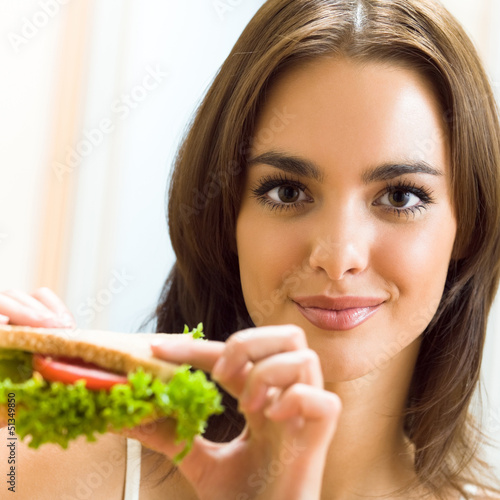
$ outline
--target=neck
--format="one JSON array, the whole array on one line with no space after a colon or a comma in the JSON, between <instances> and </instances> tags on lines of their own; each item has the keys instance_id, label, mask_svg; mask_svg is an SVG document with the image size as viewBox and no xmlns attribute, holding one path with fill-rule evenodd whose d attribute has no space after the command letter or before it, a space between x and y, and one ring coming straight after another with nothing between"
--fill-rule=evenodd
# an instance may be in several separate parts
<instances>
[{"instance_id":1,"label":"neck","mask_svg":"<svg viewBox=\"0 0 500 500\"><path fill-rule=\"evenodd\" d=\"M413 452L403 432L403 415L420 342L416 341L384 365L361 378L349 382L327 383L325 388L338 394L343 404L343 409L335 435L330 447L324 474L323 498L331 500L351 500L371 497L375 495L387 495L385 499L414 498L407 494L398 496L392 492L408 485L415 477Z\"/></svg>"}]
</instances>

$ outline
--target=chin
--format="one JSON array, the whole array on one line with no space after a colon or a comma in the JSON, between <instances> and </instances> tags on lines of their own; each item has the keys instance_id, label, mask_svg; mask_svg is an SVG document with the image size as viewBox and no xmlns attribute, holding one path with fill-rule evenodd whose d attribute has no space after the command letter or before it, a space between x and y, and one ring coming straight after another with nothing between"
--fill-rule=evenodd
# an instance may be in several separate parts
<instances>
[{"instance_id":1,"label":"chin","mask_svg":"<svg viewBox=\"0 0 500 500\"><path fill-rule=\"evenodd\" d=\"M362 338L357 339L337 337L327 341L328 347L323 342L319 342L315 339L309 340L309 346L317 352L320 358L325 384L334 384L346 382L352 382L352 386L360 391L364 387L369 386L377 382L387 381L388 387L404 380L410 382L420 347L420 337L413 339L407 346L400 346L397 342L381 341L377 342L369 341L364 342ZM381 349L380 345L387 345L388 349Z\"/></svg>"}]
</instances>

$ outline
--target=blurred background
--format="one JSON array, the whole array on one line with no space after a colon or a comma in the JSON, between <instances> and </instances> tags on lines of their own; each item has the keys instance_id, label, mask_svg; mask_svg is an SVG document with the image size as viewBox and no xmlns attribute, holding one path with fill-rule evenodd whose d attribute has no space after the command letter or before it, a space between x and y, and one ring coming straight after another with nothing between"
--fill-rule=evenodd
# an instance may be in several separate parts
<instances>
[{"instance_id":1,"label":"blurred background","mask_svg":"<svg viewBox=\"0 0 500 500\"><path fill-rule=\"evenodd\" d=\"M264 0L0 0L0 61L4 69L0 84L0 290L15 288L31 291L40 286L49 286L67 302L81 328L98 328L127 332L137 331L155 306L162 285L174 259L166 230L165 195L171 164L190 117L244 27ZM444 4L461 21L480 52L498 97L500 92L500 2L496 0L444 0ZM500 436L500 320L500 305L498 301L490 321L483 373L487 405L484 417L489 434ZM490 452L500 472L500 452Z\"/></svg>"}]
</instances>

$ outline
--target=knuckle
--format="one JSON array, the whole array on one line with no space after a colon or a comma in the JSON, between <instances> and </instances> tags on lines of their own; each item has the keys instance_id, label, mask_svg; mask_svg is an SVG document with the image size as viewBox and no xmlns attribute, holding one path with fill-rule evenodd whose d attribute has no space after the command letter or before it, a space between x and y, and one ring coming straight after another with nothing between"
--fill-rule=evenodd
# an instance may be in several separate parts
<instances>
[{"instance_id":1,"label":"knuckle","mask_svg":"<svg viewBox=\"0 0 500 500\"><path fill-rule=\"evenodd\" d=\"M342 404L340 399L336 394L325 391L326 397L326 404L328 405L330 413L340 413L342 409Z\"/></svg>"},{"instance_id":2,"label":"knuckle","mask_svg":"<svg viewBox=\"0 0 500 500\"><path fill-rule=\"evenodd\" d=\"M226 353L230 356L242 352L245 348L247 341L250 336L249 330L244 330L234 334L230 336L226 342Z\"/></svg>"},{"instance_id":3,"label":"knuckle","mask_svg":"<svg viewBox=\"0 0 500 500\"><path fill-rule=\"evenodd\" d=\"M249 334L245 331L241 331L234 334L230 337L229 338L227 342L226 341L227 345L233 349L240 349L245 345L248 338L249 338Z\"/></svg>"},{"instance_id":4,"label":"knuckle","mask_svg":"<svg viewBox=\"0 0 500 500\"><path fill-rule=\"evenodd\" d=\"M290 331L289 338L291 342L293 347L297 348L301 348L307 345L306 337L305 333L303 329L296 325L289 325Z\"/></svg>"},{"instance_id":5,"label":"knuckle","mask_svg":"<svg viewBox=\"0 0 500 500\"><path fill-rule=\"evenodd\" d=\"M247 328L249 329L244 329L236 332L229 337L229 341L234 340L232 341L242 342L246 340L252 336L252 335L256 330L256 328Z\"/></svg>"},{"instance_id":6,"label":"knuckle","mask_svg":"<svg viewBox=\"0 0 500 500\"><path fill-rule=\"evenodd\" d=\"M302 355L304 362L308 364L310 366L314 366L318 365L320 361L319 358L318 354L313 350L309 348L302 350Z\"/></svg>"},{"instance_id":7,"label":"knuckle","mask_svg":"<svg viewBox=\"0 0 500 500\"><path fill-rule=\"evenodd\" d=\"M309 386L305 384L301 383L294 383L288 390L288 394L290 398L298 398L301 400L308 395Z\"/></svg>"}]
</instances>

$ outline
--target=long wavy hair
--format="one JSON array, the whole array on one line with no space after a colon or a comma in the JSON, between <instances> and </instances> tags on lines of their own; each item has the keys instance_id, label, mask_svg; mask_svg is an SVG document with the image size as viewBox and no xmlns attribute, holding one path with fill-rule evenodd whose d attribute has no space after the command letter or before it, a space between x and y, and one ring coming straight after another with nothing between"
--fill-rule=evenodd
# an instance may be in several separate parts
<instances>
[{"instance_id":1,"label":"long wavy hair","mask_svg":"<svg viewBox=\"0 0 500 500\"><path fill-rule=\"evenodd\" d=\"M168 221L171 240L177 260L165 284L155 313L157 332L179 332L185 324L194 325L203 321L207 338L223 341L233 332L253 325L243 300L235 241L235 231L242 182L252 143L257 114L274 79L293 65L326 55L338 55L360 61L391 62L420 72L432 84L441 105L451 151L452 200L458 222L458 230L443 296L435 316L425 330L404 417L406 435L414 446L417 480L440 498L451 489L471 498L463 486L466 481L481 485L487 466L478 456L481 433L469 409L472 397L478 385L488 314L497 289L500 270L500 132L497 109L489 82L473 44L453 16L435 0L269 0L260 9L243 32L219 71L190 123L177 155L168 194ZM223 442L239 434L245 424L233 399L225 395L226 413L210 421L206 437Z\"/></svg>"}]
</instances>

